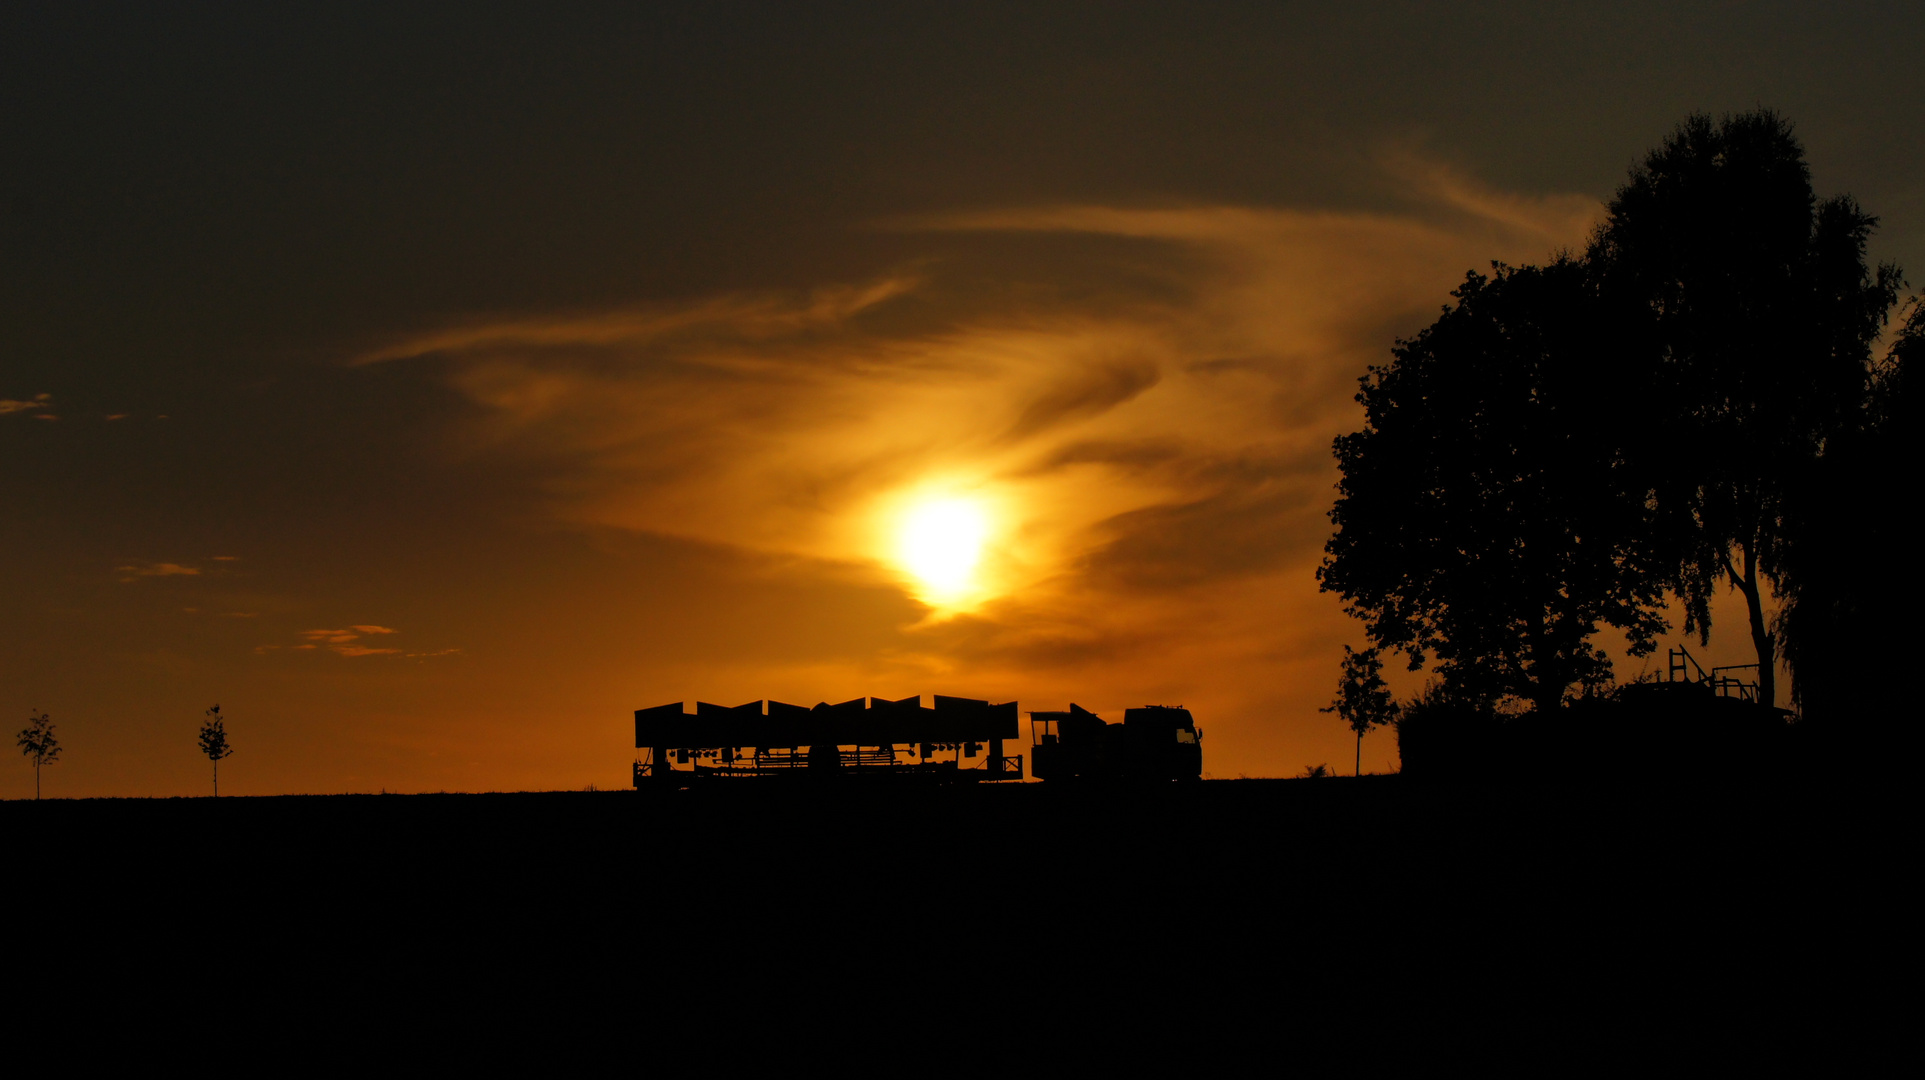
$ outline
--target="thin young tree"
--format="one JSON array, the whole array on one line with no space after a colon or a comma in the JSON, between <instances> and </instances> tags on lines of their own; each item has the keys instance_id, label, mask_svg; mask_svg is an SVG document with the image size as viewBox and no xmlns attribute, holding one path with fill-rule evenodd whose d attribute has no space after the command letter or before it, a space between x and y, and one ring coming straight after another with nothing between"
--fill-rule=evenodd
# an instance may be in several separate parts
<instances>
[{"instance_id":1,"label":"thin young tree","mask_svg":"<svg viewBox=\"0 0 1925 1080\"><path fill-rule=\"evenodd\" d=\"M1379 649L1371 648L1358 652L1346 645L1338 693L1332 704L1319 711L1329 713L1335 713L1349 725L1356 734L1356 756L1352 776L1361 776L1361 743L1364 736L1371 728L1392 723L1398 714L1398 707L1381 675L1382 661Z\"/></svg>"},{"instance_id":2,"label":"thin young tree","mask_svg":"<svg viewBox=\"0 0 1925 1080\"><path fill-rule=\"evenodd\" d=\"M206 720L199 731L199 744L202 751L213 764L213 781L214 795L218 798L218 767L219 761L232 755L233 751L228 745L220 706L217 704L205 711Z\"/></svg>"},{"instance_id":3,"label":"thin young tree","mask_svg":"<svg viewBox=\"0 0 1925 1080\"><path fill-rule=\"evenodd\" d=\"M23 754L30 756L34 763L36 787L36 801L41 798L41 765L55 763L58 759L61 749L54 732L54 725L47 713L30 710L30 725L18 733L17 742Z\"/></svg>"}]
</instances>

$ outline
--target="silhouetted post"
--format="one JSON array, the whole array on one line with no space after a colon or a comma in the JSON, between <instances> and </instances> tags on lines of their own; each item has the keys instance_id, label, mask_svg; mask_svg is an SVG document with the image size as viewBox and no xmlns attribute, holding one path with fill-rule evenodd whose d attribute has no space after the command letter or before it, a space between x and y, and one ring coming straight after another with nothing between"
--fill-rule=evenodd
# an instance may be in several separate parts
<instances>
[{"instance_id":1,"label":"silhouetted post","mask_svg":"<svg viewBox=\"0 0 1925 1080\"><path fill-rule=\"evenodd\" d=\"M36 715L30 710L30 725L18 733L17 741L23 753L33 758L36 784L36 800L41 799L41 768L43 764L57 761L60 751L59 743L54 734L54 727L48 714L42 713Z\"/></svg>"},{"instance_id":2,"label":"silhouetted post","mask_svg":"<svg viewBox=\"0 0 1925 1080\"><path fill-rule=\"evenodd\" d=\"M218 798L218 762L234 752L228 745L220 712L220 706L216 704L204 712L209 719L202 725L199 734L199 742L202 752L208 756L213 765L213 779L214 795Z\"/></svg>"}]
</instances>

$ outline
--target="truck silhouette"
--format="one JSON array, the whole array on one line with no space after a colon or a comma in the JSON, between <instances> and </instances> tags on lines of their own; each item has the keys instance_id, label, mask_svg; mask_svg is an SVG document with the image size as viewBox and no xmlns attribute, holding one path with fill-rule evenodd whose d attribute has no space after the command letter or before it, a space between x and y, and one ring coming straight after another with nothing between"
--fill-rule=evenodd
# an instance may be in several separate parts
<instances>
[{"instance_id":1,"label":"truck silhouette","mask_svg":"<svg viewBox=\"0 0 1925 1080\"><path fill-rule=\"evenodd\" d=\"M1154 706L1126 709L1122 724L1105 722L1101 717L1072 703L1068 712L1032 712L1032 774L1043 780L1090 778L1175 780L1201 778L1201 734L1189 710L1180 707Z\"/></svg>"},{"instance_id":2,"label":"truck silhouette","mask_svg":"<svg viewBox=\"0 0 1925 1080\"><path fill-rule=\"evenodd\" d=\"M1024 779L1023 756L1006 753L1005 742L1020 737L1018 704L935 695L932 708L921 707L919 696L896 700L862 698L807 707L771 700L726 707L699 701L691 714L678 702L635 711L634 786L681 786L697 780L859 777L946 783L993 782ZM1127 710L1123 724L1111 724L1073 704L1068 712L1032 712L1034 775L1045 780L1091 778L1194 779L1201 775L1200 734L1187 710L1160 706Z\"/></svg>"}]
</instances>

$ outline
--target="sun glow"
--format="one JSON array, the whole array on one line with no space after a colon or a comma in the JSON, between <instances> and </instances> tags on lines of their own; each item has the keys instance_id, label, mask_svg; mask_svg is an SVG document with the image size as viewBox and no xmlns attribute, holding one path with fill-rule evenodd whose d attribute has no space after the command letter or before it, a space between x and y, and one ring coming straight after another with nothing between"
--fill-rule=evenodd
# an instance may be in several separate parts
<instances>
[{"instance_id":1,"label":"sun glow","mask_svg":"<svg viewBox=\"0 0 1925 1080\"><path fill-rule=\"evenodd\" d=\"M989 530L988 516L981 503L967 498L943 497L916 501L903 516L897 537L897 557L903 567L919 582L923 600L938 606L954 606L968 599L976 590L976 576Z\"/></svg>"}]
</instances>

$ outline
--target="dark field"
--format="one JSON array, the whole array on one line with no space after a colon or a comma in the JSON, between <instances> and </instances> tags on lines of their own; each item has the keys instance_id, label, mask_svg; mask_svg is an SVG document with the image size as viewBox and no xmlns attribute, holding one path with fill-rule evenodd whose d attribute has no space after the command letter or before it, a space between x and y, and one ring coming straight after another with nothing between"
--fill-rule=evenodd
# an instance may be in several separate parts
<instances>
[{"instance_id":1,"label":"dark field","mask_svg":"<svg viewBox=\"0 0 1925 1080\"><path fill-rule=\"evenodd\" d=\"M581 995L581 1008L649 1016L716 1011L741 1022L824 1007L895 1016L932 1008L997 1026L1094 1004L1154 1001L1223 1039L1253 1034L1237 1017L1255 1008L1283 1024L1313 1008L1434 1012L1482 999L1499 1011L1566 1000L1580 1017L1633 986L1650 1024L1679 1023L1671 1009L1752 1016L1740 1003L1808 992L1807 974L1882 948L1883 875L1863 862L1862 824L1830 788L1790 784L1442 787L1394 776L1117 787L990 786L915 790L724 787L695 791L12 802L0 807L8 837L33 842L9 889L15 924L37 918L58 943L41 961L88 970L215 971L234 986L347 985L424 1008L475 992L496 1000Z\"/></svg>"}]
</instances>

